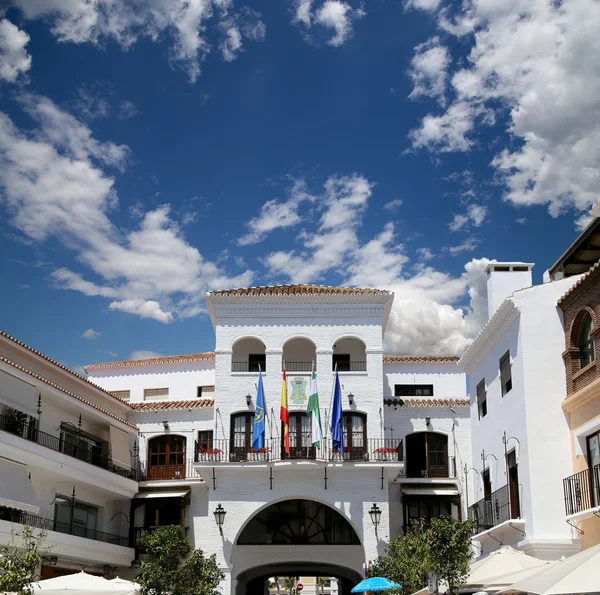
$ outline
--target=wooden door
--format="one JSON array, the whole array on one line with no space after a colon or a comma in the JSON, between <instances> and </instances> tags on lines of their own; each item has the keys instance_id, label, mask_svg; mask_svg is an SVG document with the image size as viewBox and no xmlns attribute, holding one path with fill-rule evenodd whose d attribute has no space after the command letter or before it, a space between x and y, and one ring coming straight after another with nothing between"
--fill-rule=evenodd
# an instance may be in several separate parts
<instances>
[{"instance_id":1,"label":"wooden door","mask_svg":"<svg viewBox=\"0 0 600 595\"><path fill-rule=\"evenodd\" d=\"M254 413L240 413L232 416L231 421L230 456L230 461L244 461L248 459L248 454L251 450L252 446L252 438Z\"/></svg>"},{"instance_id":2,"label":"wooden door","mask_svg":"<svg viewBox=\"0 0 600 595\"><path fill-rule=\"evenodd\" d=\"M429 433L426 440L427 456L427 477L448 477L448 441L447 436L441 434Z\"/></svg>"},{"instance_id":3,"label":"wooden door","mask_svg":"<svg viewBox=\"0 0 600 595\"><path fill-rule=\"evenodd\" d=\"M185 479L185 462L186 438L179 436L161 436L151 440L149 447L149 478L158 480L181 479Z\"/></svg>"},{"instance_id":4,"label":"wooden door","mask_svg":"<svg viewBox=\"0 0 600 595\"><path fill-rule=\"evenodd\" d=\"M312 446L311 439L310 419L304 412L298 413L289 413L290 459L316 459L316 448Z\"/></svg>"},{"instance_id":5,"label":"wooden door","mask_svg":"<svg viewBox=\"0 0 600 595\"><path fill-rule=\"evenodd\" d=\"M516 452L514 451L507 454L508 477L509 483L510 509L511 519L515 519L520 518L520 497L519 490L518 467L516 459Z\"/></svg>"}]
</instances>

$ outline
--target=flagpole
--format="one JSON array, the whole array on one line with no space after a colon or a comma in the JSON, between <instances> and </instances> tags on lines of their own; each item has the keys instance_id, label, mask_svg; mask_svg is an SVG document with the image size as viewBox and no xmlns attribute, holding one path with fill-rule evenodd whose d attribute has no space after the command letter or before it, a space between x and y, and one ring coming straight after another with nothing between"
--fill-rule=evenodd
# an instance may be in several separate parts
<instances>
[{"instance_id":1,"label":"flagpole","mask_svg":"<svg viewBox=\"0 0 600 595\"><path fill-rule=\"evenodd\" d=\"M326 412L327 418L327 426L330 431L330 413L332 408L335 389L335 381L334 379L332 386L332 391L331 395L329 408ZM335 375L337 372L337 363L336 363L334 372L333 373L333 377L335 380Z\"/></svg>"}]
</instances>

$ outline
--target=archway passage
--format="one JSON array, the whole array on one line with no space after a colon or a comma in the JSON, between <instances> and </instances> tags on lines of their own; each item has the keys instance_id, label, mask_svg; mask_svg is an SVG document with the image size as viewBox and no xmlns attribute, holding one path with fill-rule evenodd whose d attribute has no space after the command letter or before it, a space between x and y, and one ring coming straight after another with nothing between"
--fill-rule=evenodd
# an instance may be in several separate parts
<instances>
[{"instance_id":1,"label":"archway passage","mask_svg":"<svg viewBox=\"0 0 600 595\"><path fill-rule=\"evenodd\" d=\"M361 574L346 567L323 563L290 562L282 564L269 564L248 570L237 577L237 584L236 595L272 595L277 593L277 589L269 588L269 581L275 577L279 577L281 588L280 595L287 595L288 591L284 587L282 579L288 577L294 579L295 584L304 577L319 577L336 579L337 586L335 595L350 595L351 589L362 580ZM329 591L329 595L334 595L333 591ZM311 589L306 589L307 593Z\"/></svg>"},{"instance_id":2,"label":"archway passage","mask_svg":"<svg viewBox=\"0 0 600 595\"><path fill-rule=\"evenodd\" d=\"M360 545L360 539L351 525L336 509L321 503L310 500L300 499L294 499L275 503L256 514L245 527L238 538L237 545Z\"/></svg>"}]
</instances>

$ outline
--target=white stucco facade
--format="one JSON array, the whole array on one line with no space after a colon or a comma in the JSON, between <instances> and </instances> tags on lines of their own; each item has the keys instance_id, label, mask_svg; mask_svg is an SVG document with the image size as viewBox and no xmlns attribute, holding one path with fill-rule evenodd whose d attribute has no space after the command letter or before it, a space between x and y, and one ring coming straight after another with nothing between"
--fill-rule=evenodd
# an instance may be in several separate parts
<instances>
[{"instance_id":1,"label":"white stucco facade","mask_svg":"<svg viewBox=\"0 0 600 595\"><path fill-rule=\"evenodd\" d=\"M565 523L562 481L570 472L569 429L560 405L566 394L564 365L562 358L564 335L560 313L555 303L577 279L570 278L516 291L515 281L508 278L515 273L521 281L523 273L497 272L490 275L504 275L501 287L511 287L511 292L495 312L460 362L468 373L471 400L472 466L467 476L479 508L475 515L481 519L480 531L476 538L479 549L484 554L500 546L497 540L544 559L555 559L578 552L580 544L571 527ZM508 351L510 358L510 378L512 387L503 394L500 361ZM478 398L478 387L485 385L485 416ZM518 478L518 494L510 489L511 475ZM486 491L484 475L489 476L490 484Z\"/></svg>"}]
</instances>

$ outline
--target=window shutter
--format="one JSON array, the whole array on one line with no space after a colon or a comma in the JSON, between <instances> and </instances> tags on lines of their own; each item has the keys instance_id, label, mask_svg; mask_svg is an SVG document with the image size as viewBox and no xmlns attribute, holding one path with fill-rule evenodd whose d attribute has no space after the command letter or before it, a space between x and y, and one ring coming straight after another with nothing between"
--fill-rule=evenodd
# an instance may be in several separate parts
<instances>
[{"instance_id":1,"label":"window shutter","mask_svg":"<svg viewBox=\"0 0 600 595\"><path fill-rule=\"evenodd\" d=\"M502 387L506 386L507 382L511 380L510 352L509 354L508 350L505 355L501 358L500 363L500 367L501 383Z\"/></svg>"}]
</instances>

